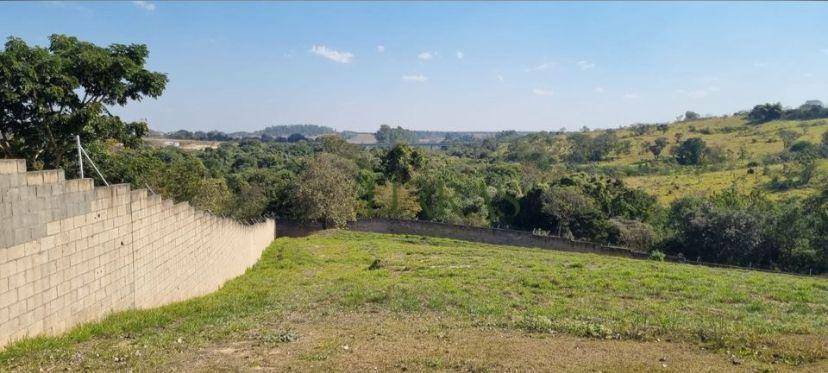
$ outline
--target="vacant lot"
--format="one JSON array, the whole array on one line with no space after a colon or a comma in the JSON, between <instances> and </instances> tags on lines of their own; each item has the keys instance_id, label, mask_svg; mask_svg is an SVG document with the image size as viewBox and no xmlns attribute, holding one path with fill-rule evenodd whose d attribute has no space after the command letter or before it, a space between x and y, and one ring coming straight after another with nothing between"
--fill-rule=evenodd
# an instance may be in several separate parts
<instances>
[{"instance_id":1,"label":"vacant lot","mask_svg":"<svg viewBox=\"0 0 828 373\"><path fill-rule=\"evenodd\" d=\"M443 239L331 231L304 238L278 238L255 267L209 296L153 310L124 312L79 328L63 336L22 341L0 353L0 371L84 369L191 370L416 370L439 369L471 371L528 370L636 371L657 369L666 371L789 370L826 371L828 364L828 280L578 254L476 244Z\"/></svg>"}]
</instances>

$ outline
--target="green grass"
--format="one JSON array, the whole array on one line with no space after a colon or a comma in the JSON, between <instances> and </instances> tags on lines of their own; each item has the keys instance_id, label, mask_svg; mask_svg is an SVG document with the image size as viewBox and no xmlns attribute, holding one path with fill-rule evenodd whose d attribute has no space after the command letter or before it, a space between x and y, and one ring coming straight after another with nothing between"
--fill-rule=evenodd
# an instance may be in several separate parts
<instances>
[{"instance_id":1,"label":"green grass","mask_svg":"<svg viewBox=\"0 0 828 373\"><path fill-rule=\"evenodd\" d=\"M653 175L630 177L623 179L629 186L643 189L657 198L660 203L666 205L676 199L687 196L707 196L734 186L741 193L748 194L756 189L764 190L771 199L779 199L791 197L805 197L815 194L819 189L815 186L821 181L814 181L807 187L782 191L769 191L767 185L771 182L773 174L781 174L782 164L769 166L771 174L765 176L762 172L762 167L754 167L754 174L748 174L748 167L720 171L702 172L692 169L668 175ZM817 174L821 177L828 177L828 159L819 159L817 163Z\"/></svg>"},{"instance_id":2,"label":"green grass","mask_svg":"<svg viewBox=\"0 0 828 373\"><path fill-rule=\"evenodd\" d=\"M745 160L736 161L732 170L714 171L701 171L694 167L680 167L675 173L668 175L651 175L628 177L624 181L635 187L639 187L658 198L660 202L665 204L683 196L698 194L704 195L723 190L735 184L738 190L748 193L755 189L766 189L765 185L771 180L771 176L761 175L762 165L753 169L757 172L752 175L747 174L747 163L752 161L762 164L763 157L780 153L784 147L778 132L784 130L795 132L799 135L796 141L808 141L816 144L820 144L822 134L828 130L828 119L821 119L802 121L774 121L757 125L748 123L743 119L736 117L714 118L670 124L666 132L653 130L644 135L635 135L631 129L623 129L618 132L619 137L631 142L631 151L607 162L599 162L604 166L628 166L643 160L650 160L655 157L647 151L645 145L661 136L669 139L670 145L662 152L662 156L669 156L671 148L676 146L675 135L681 133L683 139L694 137L702 138L708 145L721 149L735 159L743 149L747 152ZM802 197L813 194L817 188L811 187L785 191L769 191L771 198ZM828 179L828 160L819 160L817 175L812 183L814 186L824 179ZM779 172L783 165L773 165L770 170Z\"/></svg>"},{"instance_id":3,"label":"green grass","mask_svg":"<svg viewBox=\"0 0 828 373\"><path fill-rule=\"evenodd\" d=\"M335 231L298 239L278 238L266 251L258 264L211 295L152 310L122 312L57 337L42 337L21 341L0 352L0 371L60 367L113 370L119 360L139 369L159 369L189 351L251 335L265 323L292 315L336 315L352 313L383 312L400 315L437 314L445 322L542 334L559 333L589 338L646 341L662 340L688 343L758 361L797 364L828 359L828 279L721 269L593 255L487 245L442 239ZM286 343L293 338L290 329L256 334L267 343ZM380 259L380 269L368 270L374 259ZM325 358L311 354L305 360Z\"/></svg>"},{"instance_id":4,"label":"green grass","mask_svg":"<svg viewBox=\"0 0 828 373\"><path fill-rule=\"evenodd\" d=\"M808 141L819 144L823 133L828 131L828 119L819 119L803 121L774 121L761 124L749 124L743 119L737 117L713 118L687 122L671 123L665 133L655 129L644 135L635 135L631 129L623 129L617 132L619 137L630 141L632 146L629 154L623 155L605 164L612 165L626 165L635 163L643 159L652 159L653 155L647 152L644 144L653 141L659 137L666 137L671 144L662 154L669 154L670 148L675 145L675 135L680 133L683 139L694 137L702 138L710 146L717 147L727 152L738 155L743 146L747 151L747 156L751 159L758 161L764 156L781 152L784 147L779 135L780 130L793 131L799 135L797 141ZM691 131L691 127L696 128L695 132ZM701 132L706 130L709 134Z\"/></svg>"}]
</instances>

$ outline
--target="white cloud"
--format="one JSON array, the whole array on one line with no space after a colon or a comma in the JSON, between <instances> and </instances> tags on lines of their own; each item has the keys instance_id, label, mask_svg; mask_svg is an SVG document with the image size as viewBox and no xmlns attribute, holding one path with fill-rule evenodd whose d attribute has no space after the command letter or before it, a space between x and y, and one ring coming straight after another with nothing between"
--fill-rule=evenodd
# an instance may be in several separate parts
<instances>
[{"instance_id":1,"label":"white cloud","mask_svg":"<svg viewBox=\"0 0 828 373\"><path fill-rule=\"evenodd\" d=\"M385 46L383 45L378 45L376 48L378 53L384 53L385 51Z\"/></svg>"},{"instance_id":2,"label":"white cloud","mask_svg":"<svg viewBox=\"0 0 828 373\"><path fill-rule=\"evenodd\" d=\"M536 88L532 90L532 93L539 96L550 96L554 94L554 92L550 89L548 89Z\"/></svg>"},{"instance_id":3,"label":"white cloud","mask_svg":"<svg viewBox=\"0 0 828 373\"><path fill-rule=\"evenodd\" d=\"M406 75L402 76L402 80L408 82L413 82L422 83L428 81L428 77L425 76L421 74L416 74L418 75Z\"/></svg>"},{"instance_id":4,"label":"white cloud","mask_svg":"<svg viewBox=\"0 0 828 373\"><path fill-rule=\"evenodd\" d=\"M537 71L541 71L546 70L552 67L554 64L546 62L540 64L533 67L526 68L525 71L528 72Z\"/></svg>"},{"instance_id":5,"label":"white cloud","mask_svg":"<svg viewBox=\"0 0 828 373\"><path fill-rule=\"evenodd\" d=\"M639 97L639 95L637 93L631 92L623 95L623 98L628 99L638 99Z\"/></svg>"},{"instance_id":6,"label":"white cloud","mask_svg":"<svg viewBox=\"0 0 828 373\"><path fill-rule=\"evenodd\" d=\"M582 70L588 70L593 68L597 65L593 62L587 61L586 60L582 60L582 61L577 62L578 67Z\"/></svg>"},{"instance_id":7,"label":"white cloud","mask_svg":"<svg viewBox=\"0 0 828 373\"><path fill-rule=\"evenodd\" d=\"M314 45L310 50L310 52L330 60L340 63L349 63L353 61L354 55L349 52L342 52L331 49L323 45Z\"/></svg>"},{"instance_id":8,"label":"white cloud","mask_svg":"<svg viewBox=\"0 0 828 373\"><path fill-rule=\"evenodd\" d=\"M464 57L464 53L461 51L457 51L456 54L457 59L463 59Z\"/></svg>"},{"instance_id":9,"label":"white cloud","mask_svg":"<svg viewBox=\"0 0 828 373\"><path fill-rule=\"evenodd\" d=\"M144 10L149 11L154 11L156 7L155 8L155 4L152 3L147 1L132 1L133 5L134 5Z\"/></svg>"},{"instance_id":10,"label":"white cloud","mask_svg":"<svg viewBox=\"0 0 828 373\"><path fill-rule=\"evenodd\" d=\"M428 52L430 51L426 51L419 54L418 54L417 58L425 61L433 59L435 57L436 53Z\"/></svg>"},{"instance_id":11,"label":"white cloud","mask_svg":"<svg viewBox=\"0 0 828 373\"><path fill-rule=\"evenodd\" d=\"M604 93L605 91L605 89L604 88L599 86L600 87L595 87L593 91L596 93Z\"/></svg>"},{"instance_id":12,"label":"white cloud","mask_svg":"<svg viewBox=\"0 0 828 373\"><path fill-rule=\"evenodd\" d=\"M763 68L768 66L769 65L765 62L757 61L758 62L754 62L753 66L756 68Z\"/></svg>"},{"instance_id":13,"label":"white cloud","mask_svg":"<svg viewBox=\"0 0 828 373\"><path fill-rule=\"evenodd\" d=\"M819 50L824 54L828 55L828 48L824 48L824 49Z\"/></svg>"},{"instance_id":14,"label":"white cloud","mask_svg":"<svg viewBox=\"0 0 828 373\"><path fill-rule=\"evenodd\" d=\"M496 78L499 82L504 82L505 80L504 76L500 74L498 74L497 73Z\"/></svg>"}]
</instances>

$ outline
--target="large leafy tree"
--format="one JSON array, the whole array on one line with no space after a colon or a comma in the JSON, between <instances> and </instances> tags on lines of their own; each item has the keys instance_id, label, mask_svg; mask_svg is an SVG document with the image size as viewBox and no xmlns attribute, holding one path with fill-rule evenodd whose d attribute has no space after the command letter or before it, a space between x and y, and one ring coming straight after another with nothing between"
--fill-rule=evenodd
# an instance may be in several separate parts
<instances>
[{"instance_id":1,"label":"large leafy tree","mask_svg":"<svg viewBox=\"0 0 828 373\"><path fill-rule=\"evenodd\" d=\"M309 161L299 177L295 198L298 217L304 220L319 221L330 227L344 227L347 222L355 220L358 202L357 187L354 182L356 167L353 162L327 153L319 153Z\"/></svg>"},{"instance_id":2,"label":"large leafy tree","mask_svg":"<svg viewBox=\"0 0 828 373\"><path fill-rule=\"evenodd\" d=\"M415 171L423 165L423 158L421 154L406 144L398 143L387 152L381 159L382 172L393 182L403 184L410 181Z\"/></svg>"},{"instance_id":3,"label":"large leafy tree","mask_svg":"<svg viewBox=\"0 0 828 373\"><path fill-rule=\"evenodd\" d=\"M555 185L556 186L538 185L521 198L521 209L515 220L515 226L524 229L533 229L538 228L549 231L558 236L582 239L588 239L603 242L607 239L607 231L610 225L605 216L592 198L575 186Z\"/></svg>"},{"instance_id":4,"label":"large leafy tree","mask_svg":"<svg viewBox=\"0 0 828 373\"><path fill-rule=\"evenodd\" d=\"M24 157L33 168L51 168L64 166L72 151L74 135L80 135L84 143L105 139L114 139L128 146L134 146L149 129L145 122L125 122L108 110L114 106L123 106L132 101L139 101L146 97L156 98L162 94L168 80L165 74L146 70L145 65L149 50L142 44L113 44L105 48L64 35L51 35L49 47L29 46L20 38L10 37L0 55L0 150L5 158Z\"/></svg>"},{"instance_id":5,"label":"large leafy tree","mask_svg":"<svg viewBox=\"0 0 828 373\"><path fill-rule=\"evenodd\" d=\"M382 171L391 182L390 188L382 185L375 188L375 202L378 208L378 214L388 217L401 218L412 218L421 210L411 208L415 203L419 208L419 203L414 195L410 194L402 185L410 181L414 174L415 170L422 166L423 159L421 154L404 143L397 143L380 158Z\"/></svg>"}]
</instances>

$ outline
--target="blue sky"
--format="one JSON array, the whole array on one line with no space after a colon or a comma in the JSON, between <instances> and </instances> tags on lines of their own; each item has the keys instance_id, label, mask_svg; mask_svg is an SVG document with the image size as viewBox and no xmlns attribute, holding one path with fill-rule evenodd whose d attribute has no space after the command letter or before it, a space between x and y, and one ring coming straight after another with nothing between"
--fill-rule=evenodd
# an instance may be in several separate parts
<instances>
[{"instance_id":1,"label":"blue sky","mask_svg":"<svg viewBox=\"0 0 828 373\"><path fill-rule=\"evenodd\" d=\"M154 129L251 130L274 124L312 123L353 130L373 131L382 123L430 130L546 130L613 127L638 122L668 121L688 109L704 114L730 113L772 100L794 107L808 99L828 99L828 3L452 3L259 3L183 2L45 3L0 3L0 36L19 36L33 44L46 45L48 34L64 33L100 44L144 42L150 49L149 68L169 74L170 82L164 96L116 110L126 119L146 118Z\"/></svg>"}]
</instances>

